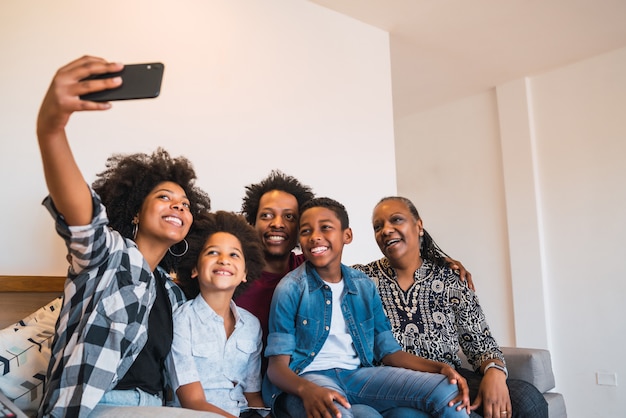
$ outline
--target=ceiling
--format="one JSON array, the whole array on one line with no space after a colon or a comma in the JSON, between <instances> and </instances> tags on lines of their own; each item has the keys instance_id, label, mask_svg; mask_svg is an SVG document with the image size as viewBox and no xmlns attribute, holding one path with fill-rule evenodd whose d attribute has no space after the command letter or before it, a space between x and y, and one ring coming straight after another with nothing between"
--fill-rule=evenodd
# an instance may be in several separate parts
<instances>
[{"instance_id":1,"label":"ceiling","mask_svg":"<svg viewBox=\"0 0 626 418\"><path fill-rule=\"evenodd\" d=\"M398 118L460 98L479 93L506 82L539 73L626 46L626 1L620 0L309 0L315 3L382 29L390 33L390 42L394 115Z\"/></svg>"}]
</instances>

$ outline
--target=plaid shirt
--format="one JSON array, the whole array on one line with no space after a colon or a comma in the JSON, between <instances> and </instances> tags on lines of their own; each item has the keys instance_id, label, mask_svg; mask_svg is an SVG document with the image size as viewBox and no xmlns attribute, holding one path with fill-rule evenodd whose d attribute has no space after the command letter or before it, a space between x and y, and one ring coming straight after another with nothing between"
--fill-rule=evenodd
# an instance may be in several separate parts
<instances>
[{"instance_id":1,"label":"plaid shirt","mask_svg":"<svg viewBox=\"0 0 626 418\"><path fill-rule=\"evenodd\" d=\"M147 341L147 332L149 312L156 298L155 278L147 263L133 241L123 237L116 231L109 228L107 215L98 195L92 191L94 213L90 226L68 226L48 195L43 203L56 220L56 231L66 242L70 264L64 290L64 302L56 327L44 396L39 412L40 416L66 417L86 417L98 403L105 392L113 388L128 370ZM165 282L173 312L186 300L183 293L162 268L154 271L168 278Z\"/></svg>"}]
</instances>

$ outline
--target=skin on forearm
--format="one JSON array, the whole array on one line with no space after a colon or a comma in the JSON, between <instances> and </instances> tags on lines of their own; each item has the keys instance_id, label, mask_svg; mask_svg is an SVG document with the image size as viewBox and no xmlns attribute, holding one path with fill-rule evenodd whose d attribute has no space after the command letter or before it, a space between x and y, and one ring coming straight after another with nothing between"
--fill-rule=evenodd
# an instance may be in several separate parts
<instances>
[{"instance_id":1,"label":"skin on forearm","mask_svg":"<svg viewBox=\"0 0 626 418\"><path fill-rule=\"evenodd\" d=\"M86 183L74 159L64 134L63 138L41 139L39 141L45 178L49 193L57 209L64 217L69 226L90 224L93 210L91 196Z\"/></svg>"},{"instance_id":2,"label":"skin on forearm","mask_svg":"<svg viewBox=\"0 0 626 418\"><path fill-rule=\"evenodd\" d=\"M267 375L272 383L285 392L302 397L303 394L306 393L307 389L312 383L300 377L292 371L289 367L290 356L282 355L269 357Z\"/></svg>"},{"instance_id":3,"label":"skin on forearm","mask_svg":"<svg viewBox=\"0 0 626 418\"><path fill-rule=\"evenodd\" d=\"M84 56L68 64L57 71L41 104L37 121L37 134L47 187L57 209L64 217L68 225L87 225L91 221L93 208L90 194L79 168L75 161L66 136L65 128L72 114L77 111L105 110L110 108L110 104L82 101L79 96L85 93L115 87L121 84L121 79L113 79L86 81L82 80L89 75L115 71L122 68L122 64L108 63L101 58Z\"/></svg>"},{"instance_id":4,"label":"skin on forearm","mask_svg":"<svg viewBox=\"0 0 626 418\"><path fill-rule=\"evenodd\" d=\"M244 395L250 407L265 407L264 402L263 403L261 392L244 392Z\"/></svg>"},{"instance_id":5,"label":"skin on forearm","mask_svg":"<svg viewBox=\"0 0 626 418\"><path fill-rule=\"evenodd\" d=\"M400 350L390 354L389 354L382 359L382 362L386 365L419 371L435 373L441 373L446 364L426 359Z\"/></svg>"}]
</instances>

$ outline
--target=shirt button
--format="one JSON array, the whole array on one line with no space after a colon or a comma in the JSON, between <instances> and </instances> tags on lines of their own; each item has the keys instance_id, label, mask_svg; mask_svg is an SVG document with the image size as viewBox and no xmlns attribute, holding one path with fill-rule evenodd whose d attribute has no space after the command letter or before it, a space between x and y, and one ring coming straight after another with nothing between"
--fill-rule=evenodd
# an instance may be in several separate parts
<instances>
[{"instance_id":1,"label":"shirt button","mask_svg":"<svg viewBox=\"0 0 626 418\"><path fill-rule=\"evenodd\" d=\"M306 319L302 321L303 325L306 325L308 322Z\"/></svg>"},{"instance_id":2,"label":"shirt button","mask_svg":"<svg viewBox=\"0 0 626 418\"><path fill-rule=\"evenodd\" d=\"M315 356L315 352L311 352L310 355L310 356L314 357L312 356Z\"/></svg>"},{"instance_id":3,"label":"shirt button","mask_svg":"<svg viewBox=\"0 0 626 418\"><path fill-rule=\"evenodd\" d=\"M331 304L331 301L330 300L326 300L326 304L329 305Z\"/></svg>"},{"instance_id":4,"label":"shirt button","mask_svg":"<svg viewBox=\"0 0 626 418\"><path fill-rule=\"evenodd\" d=\"M326 326L325 329L327 332L329 330L329 326Z\"/></svg>"}]
</instances>

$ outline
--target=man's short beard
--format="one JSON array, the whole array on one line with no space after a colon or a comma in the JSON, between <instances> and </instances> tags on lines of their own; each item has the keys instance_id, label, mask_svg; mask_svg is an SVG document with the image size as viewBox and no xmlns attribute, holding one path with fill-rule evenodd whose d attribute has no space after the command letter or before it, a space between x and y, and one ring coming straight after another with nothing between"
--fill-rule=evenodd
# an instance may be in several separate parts
<instances>
[{"instance_id":1,"label":"man's short beard","mask_svg":"<svg viewBox=\"0 0 626 418\"><path fill-rule=\"evenodd\" d=\"M276 253L272 253L266 250L265 252L264 250L265 259L267 262L276 261L281 261L287 259L290 255L292 251L287 251L283 253L278 254Z\"/></svg>"}]
</instances>

